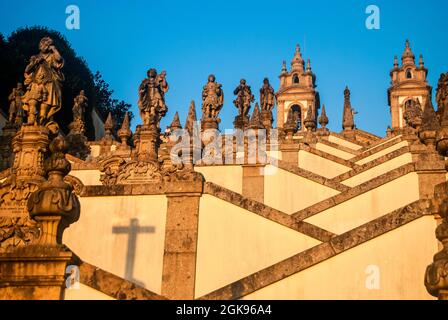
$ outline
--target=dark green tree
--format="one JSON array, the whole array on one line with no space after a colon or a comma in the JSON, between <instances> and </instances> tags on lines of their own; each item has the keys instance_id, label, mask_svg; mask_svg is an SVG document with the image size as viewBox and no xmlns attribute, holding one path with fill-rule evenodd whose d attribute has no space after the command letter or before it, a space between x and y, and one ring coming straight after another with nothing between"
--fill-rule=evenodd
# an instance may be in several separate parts
<instances>
[{"instance_id":1,"label":"dark green tree","mask_svg":"<svg viewBox=\"0 0 448 320\"><path fill-rule=\"evenodd\" d=\"M101 77L99 72L94 76L83 57L78 57L68 41L63 35L56 31L43 27L38 26L29 28L21 28L15 31L5 40L2 34L0 38L0 67L2 71L0 74L0 107L6 112L8 108L8 103L7 98L12 89L16 86L17 82L23 82L24 78L23 74L30 57L38 52L38 44L41 39L46 36L51 37L59 51L66 61L63 70L66 79L63 84L62 101L62 107L61 111L57 113L55 118L63 131L67 132L68 125L72 120L72 112L73 100L78 94L83 89L89 99L89 108L85 115L87 136L90 140L94 140L94 133L93 122L91 116L92 109L96 108L99 112L101 116L104 120L110 110L116 118L116 122L120 124L124 117L124 113L129 110L130 105L122 101L116 104L111 97L113 92ZM96 76L105 83L100 87L95 81ZM100 91L102 87L106 87L108 91ZM109 95L105 100L108 93Z\"/></svg>"}]
</instances>

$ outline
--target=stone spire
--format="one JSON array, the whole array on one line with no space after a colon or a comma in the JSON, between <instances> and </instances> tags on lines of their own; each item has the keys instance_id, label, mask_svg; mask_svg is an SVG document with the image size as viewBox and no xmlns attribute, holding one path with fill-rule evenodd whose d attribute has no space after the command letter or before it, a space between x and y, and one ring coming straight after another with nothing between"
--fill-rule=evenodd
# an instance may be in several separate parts
<instances>
[{"instance_id":1,"label":"stone spire","mask_svg":"<svg viewBox=\"0 0 448 320\"><path fill-rule=\"evenodd\" d=\"M424 61L423 56L424 55L420 54L419 63L419 68L422 69L424 68Z\"/></svg>"},{"instance_id":2,"label":"stone spire","mask_svg":"<svg viewBox=\"0 0 448 320\"><path fill-rule=\"evenodd\" d=\"M355 126L354 121L353 112L350 99L350 91L348 87L349 86L347 86L344 91L344 99L343 120L343 125L342 123L343 130L353 130Z\"/></svg>"},{"instance_id":3,"label":"stone spire","mask_svg":"<svg viewBox=\"0 0 448 320\"><path fill-rule=\"evenodd\" d=\"M405 47L405 49L402 56L402 64L403 66L408 65L415 65L415 56L412 51L410 47L410 43L409 40L406 40Z\"/></svg>"},{"instance_id":4,"label":"stone spire","mask_svg":"<svg viewBox=\"0 0 448 320\"><path fill-rule=\"evenodd\" d=\"M182 129L182 127L177 110L176 112L173 119L172 123L170 124L170 128L171 132L172 132L178 129Z\"/></svg>"},{"instance_id":5,"label":"stone spire","mask_svg":"<svg viewBox=\"0 0 448 320\"><path fill-rule=\"evenodd\" d=\"M111 136L114 127L114 123L111 112L109 112L108 116L105 123L104 124L105 136Z\"/></svg>"},{"instance_id":6,"label":"stone spire","mask_svg":"<svg viewBox=\"0 0 448 320\"><path fill-rule=\"evenodd\" d=\"M322 129L327 129L326 126L328 125L329 121L329 120L326 114L325 105L323 105L322 108L322 110L318 120L320 125Z\"/></svg>"},{"instance_id":7,"label":"stone spire","mask_svg":"<svg viewBox=\"0 0 448 320\"><path fill-rule=\"evenodd\" d=\"M132 134L132 132L130 128L130 121L128 112L126 112L123 122L121 126L120 130L118 130L118 135L121 140L122 144L123 147L127 146L128 143L127 143Z\"/></svg>"},{"instance_id":8,"label":"stone spire","mask_svg":"<svg viewBox=\"0 0 448 320\"><path fill-rule=\"evenodd\" d=\"M249 123L249 128L252 129L262 129L264 128L261 118L258 102L255 105L253 113Z\"/></svg>"},{"instance_id":9,"label":"stone spire","mask_svg":"<svg viewBox=\"0 0 448 320\"><path fill-rule=\"evenodd\" d=\"M304 61L301 54L300 47L297 43L294 56L291 62L291 65L292 71L302 71L303 73L304 67Z\"/></svg>"},{"instance_id":10,"label":"stone spire","mask_svg":"<svg viewBox=\"0 0 448 320\"><path fill-rule=\"evenodd\" d=\"M190 105L186 121L184 128L185 126L185 128L189 133L191 136L193 133L193 129L195 124L197 120L196 112L195 107L195 103L193 99L190 104Z\"/></svg>"}]
</instances>

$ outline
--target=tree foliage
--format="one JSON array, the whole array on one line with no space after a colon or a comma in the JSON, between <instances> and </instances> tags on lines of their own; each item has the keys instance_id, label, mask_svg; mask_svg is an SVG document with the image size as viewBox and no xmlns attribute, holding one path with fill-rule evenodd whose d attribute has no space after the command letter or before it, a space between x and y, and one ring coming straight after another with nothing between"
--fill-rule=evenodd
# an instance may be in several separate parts
<instances>
[{"instance_id":1,"label":"tree foliage","mask_svg":"<svg viewBox=\"0 0 448 320\"><path fill-rule=\"evenodd\" d=\"M24 80L24 70L31 56L38 53L38 43L45 36L51 37L65 61L63 72L65 76L62 94L62 108L55 117L62 130L67 132L68 125L72 120L72 108L74 99L82 89L89 99L89 108L85 114L87 137L92 140L94 139L94 130L91 115L92 108L96 108L104 120L107 116L108 112L112 112L117 124L120 124L131 105L123 101L112 99L113 92L102 78L99 72L94 75L83 58L78 56L65 37L57 31L42 27L33 27L29 28L21 28L15 31L5 40L4 36L0 34L0 67L2 71L0 75L0 107L7 113L8 105L8 95L16 85Z\"/></svg>"}]
</instances>

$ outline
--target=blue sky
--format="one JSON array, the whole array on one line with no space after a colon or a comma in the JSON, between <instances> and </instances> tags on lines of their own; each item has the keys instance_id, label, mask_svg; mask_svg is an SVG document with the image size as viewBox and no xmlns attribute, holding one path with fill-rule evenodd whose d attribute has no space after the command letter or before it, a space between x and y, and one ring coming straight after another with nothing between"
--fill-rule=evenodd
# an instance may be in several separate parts
<instances>
[{"instance_id":1,"label":"blue sky","mask_svg":"<svg viewBox=\"0 0 448 320\"><path fill-rule=\"evenodd\" d=\"M225 104L221 114L221 129L230 128L237 111L233 104L233 91L241 78L245 78L257 96L264 77L268 77L276 90L282 61L290 62L297 42L301 45L304 58L310 58L317 78L317 87L330 119L329 129L340 131L341 127L344 88L347 84L352 92L352 104L358 113L355 121L358 127L382 136L390 122L387 94L394 55L401 56L406 38L410 39L412 48L417 57L422 52L429 72L429 82L435 89L440 73L448 71L448 43L447 38L448 2L443 0L407 1L359 0L324 1L240 1L152 1L126 0L20 1L0 0L0 32L7 36L16 29L23 26L43 25L59 31L65 35L79 55L85 58L93 72L99 70L115 91L115 97L132 103L136 117L134 125L140 122L136 106L138 86L150 67L166 70L170 88L166 98L170 111L162 122L163 127L170 123L176 110L184 123L190 100L194 99L199 114L201 91L209 73L214 73L225 91ZM372 3L381 9L381 30L369 30L365 28L366 7ZM73 3L80 8L81 30L67 30L65 8Z\"/></svg>"}]
</instances>

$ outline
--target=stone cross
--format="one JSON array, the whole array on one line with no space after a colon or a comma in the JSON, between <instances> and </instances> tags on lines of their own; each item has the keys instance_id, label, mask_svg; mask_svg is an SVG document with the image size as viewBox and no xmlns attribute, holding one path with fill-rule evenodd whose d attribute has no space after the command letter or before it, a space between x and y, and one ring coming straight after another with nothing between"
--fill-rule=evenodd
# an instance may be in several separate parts
<instances>
[{"instance_id":1,"label":"stone cross","mask_svg":"<svg viewBox=\"0 0 448 320\"><path fill-rule=\"evenodd\" d=\"M127 256L125 270L125 278L134 282L136 282L133 277L133 273L135 261L136 249L137 241L137 237L139 233L155 233L155 228L151 226L143 227L145 226L139 226L138 219L134 218L130 220L130 225L125 227L126 226L113 226L112 232L116 234L128 234Z\"/></svg>"}]
</instances>

